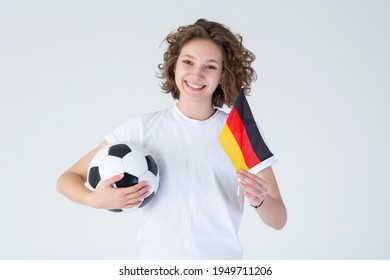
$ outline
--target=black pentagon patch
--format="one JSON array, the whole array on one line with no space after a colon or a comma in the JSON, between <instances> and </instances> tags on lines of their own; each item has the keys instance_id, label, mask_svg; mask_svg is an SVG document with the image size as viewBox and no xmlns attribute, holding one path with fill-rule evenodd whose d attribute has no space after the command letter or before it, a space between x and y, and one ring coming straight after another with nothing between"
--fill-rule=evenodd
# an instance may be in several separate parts
<instances>
[{"instance_id":1,"label":"black pentagon patch","mask_svg":"<svg viewBox=\"0 0 390 280\"><path fill-rule=\"evenodd\" d=\"M94 167L92 167L89 172L88 181L91 186L91 187L96 188L101 179L98 167L96 166Z\"/></svg>"},{"instance_id":2,"label":"black pentagon patch","mask_svg":"<svg viewBox=\"0 0 390 280\"><path fill-rule=\"evenodd\" d=\"M148 197L145 198L139 207L140 208L141 208L147 204L148 204L151 199L152 199L155 194L155 192L151 193Z\"/></svg>"},{"instance_id":3,"label":"black pentagon patch","mask_svg":"<svg viewBox=\"0 0 390 280\"><path fill-rule=\"evenodd\" d=\"M109 155L117 157L122 158L127 154L132 151L130 147L128 145L124 144L118 144L114 145L109 148L108 155Z\"/></svg>"},{"instance_id":4,"label":"black pentagon patch","mask_svg":"<svg viewBox=\"0 0 390 280\"><path fill-rule=\"evenodd\" d=\"M119 181L114 184L119 188L127 187L132 186L139 183L138 177L136 177L130 174L125 172L124 175L124 177Z\"/></svg>"},{"instance_id":5,"label":"black pentagon patch","mask_svg":"<svg viewBox=\"0 0 390 280\"><path fill-rule=\"evenodd\" d=\"M123 212L123 210L121 209L110 209L109 211L117 213Z\"/></svg>"},{"instance_id":6,"label":"black pentagon patch","mask_svg":"<svg viewBox=\"0 0 390 280\"><path fill-rule=\"evenodd\" d=\"M145 156L146 161L147 161L148 169L151 173L152 172L156 177L158 173L158 168L157 164L154 159L151 155L147 155L148 156Z\"/></svg>"}]
</instances>

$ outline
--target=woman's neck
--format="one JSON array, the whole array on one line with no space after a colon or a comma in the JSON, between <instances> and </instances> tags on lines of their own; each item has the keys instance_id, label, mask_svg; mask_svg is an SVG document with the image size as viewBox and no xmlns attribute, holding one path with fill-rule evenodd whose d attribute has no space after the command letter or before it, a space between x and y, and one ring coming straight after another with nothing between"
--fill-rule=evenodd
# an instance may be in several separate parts
<instances>
[{"instance_id":1,"label":"woman's neck","mask_svg":"<svg viewBox=\"0 0 390 280\"><path fill-rule=\"evenodd\" d=\"M177 104L179 110L185 115L189 118L197 120L206 120L213 116L216 110L210 103L210 105L198 104L189 104L182 102L179 101Z\"/></svg>"}]
</instances>

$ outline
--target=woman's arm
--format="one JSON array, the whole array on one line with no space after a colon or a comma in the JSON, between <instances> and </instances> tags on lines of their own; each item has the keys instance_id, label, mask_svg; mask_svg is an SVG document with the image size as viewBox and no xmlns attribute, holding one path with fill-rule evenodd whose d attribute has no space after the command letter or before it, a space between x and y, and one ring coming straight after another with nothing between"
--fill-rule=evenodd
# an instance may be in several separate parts
<instances>
[{"instance_id":1,"label":"woman's arm","mask_svg":"<svg viewBox=\"0 0 390 280\"><path fill-rule=\"evenodd\" d=\"M93 192L85 187L85 183L87 180L87 175L89 164L98 151L108 144L105 140L101 144L84 156L61 175L57 181L57 191L61 193L71 200L77 203L96 208L107 209L119 209L136 207L142 203L142 199L148 195L150 187L147 183L143 181L129 188L114 188L112 184L118 181L123 177L123 174L116 175L100 183L98 188Z\"/></svg>"},{"instance_id":2,"label":"woman's arm","mask_svg":"<svg viewBox=\"0 0 390 280\"><path fill-rule=\"evenodd\" d=\"M251 206L260 206L255 210L264 223L274 228L279 230L283 228L287 221L287 211L281 196L275 175L271 167L267 167L255 175L247 171L240 170L237 175L240 180L239 185L244 190L244 194Z\"/></svg>"}]
</instances>

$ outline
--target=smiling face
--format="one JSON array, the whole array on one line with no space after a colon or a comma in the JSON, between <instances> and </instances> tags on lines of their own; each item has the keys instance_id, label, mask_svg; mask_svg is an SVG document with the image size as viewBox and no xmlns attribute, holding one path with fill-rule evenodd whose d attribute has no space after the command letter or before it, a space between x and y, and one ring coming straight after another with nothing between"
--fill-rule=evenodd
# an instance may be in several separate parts
<instances>
[{"instance_id":1,"label":"smiling face","mask_svg":"<svg viewBox=\"0 0 390 280\"><path fill-rule=\"evenodd\" d=\"M203 104L210 107L212 104L212 96L219 83L221 82L222 70L222 62L223 58L222 51L219 46L209 40L201 39L195 39L184 45L178 58L175 70L175 82L180 92L179 103L188 102L194 102L197 104Z\"/></svg>"}]
</instances>

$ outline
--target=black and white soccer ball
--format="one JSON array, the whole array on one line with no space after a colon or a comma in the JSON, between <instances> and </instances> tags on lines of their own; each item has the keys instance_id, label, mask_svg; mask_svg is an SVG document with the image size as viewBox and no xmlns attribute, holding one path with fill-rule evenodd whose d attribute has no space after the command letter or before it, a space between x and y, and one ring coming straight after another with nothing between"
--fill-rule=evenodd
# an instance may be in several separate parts
<instances>
[{"instance_id":1,"label":"black and white soccer ball","mask_svg":"<svg viewBox=\"0 0 390 280\"><path fill-rule=\"evenodd\" d=\"M151 201L157 191L159 183L159 168L153 156L142 146L127 142L118 142L110 144L99 150L92 160L89 166L87 179L89 187L93 190L99 187L99 183L116 175L123 173L124 177L119 181L114 184L114 187L120 188L133 186L141 181L147 181L151 187L149 195L143 199L142 203L138 207L122 209L112 209L111 211L117 212L132 211L143 207Z\"/></svg>"}]
</instances>

